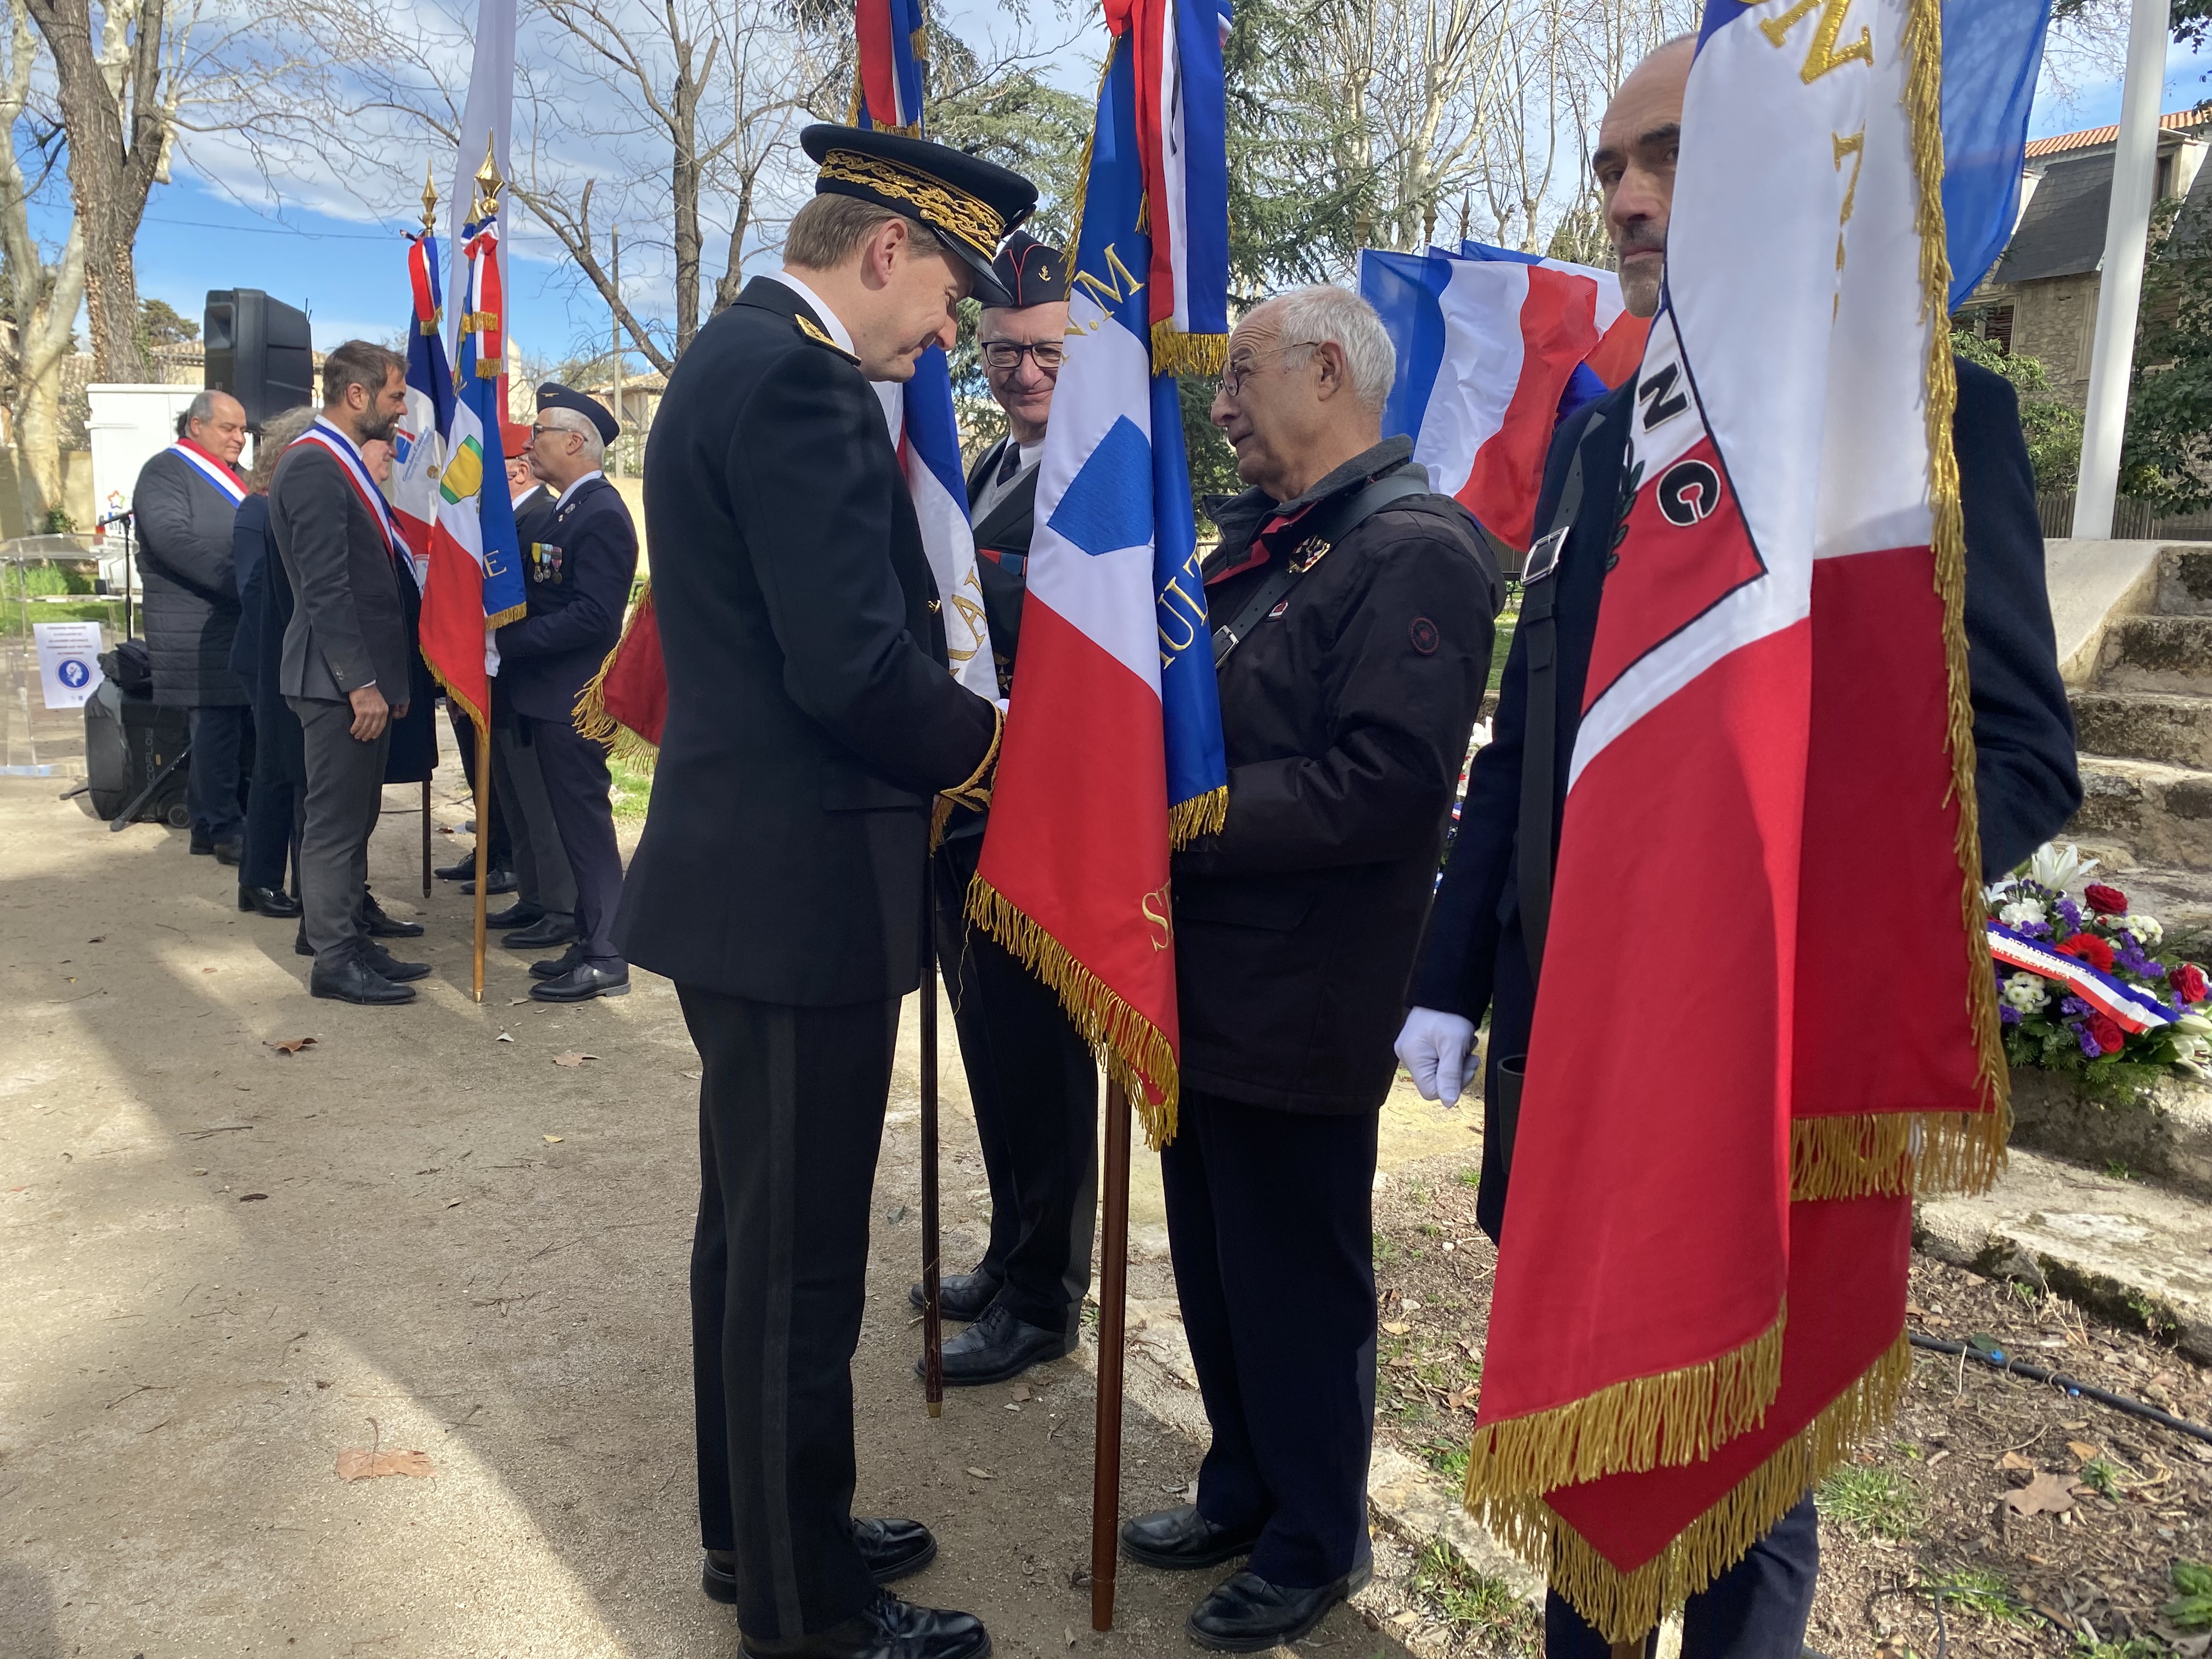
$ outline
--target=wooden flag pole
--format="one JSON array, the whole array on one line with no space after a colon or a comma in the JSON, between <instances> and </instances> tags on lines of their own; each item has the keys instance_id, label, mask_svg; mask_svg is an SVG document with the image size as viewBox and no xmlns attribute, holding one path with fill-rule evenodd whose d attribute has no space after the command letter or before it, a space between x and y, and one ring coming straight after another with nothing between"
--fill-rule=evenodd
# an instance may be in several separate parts
<instances>
[{"instance_id":1,"label":"wooden flag pole","mask_svg":"<svg viewBox=\"0 0 2212 1659\"><path fill-rule=\"evenodd\" d=\"M925 1402L929 1417L941 1417L944 1395L942 1340L939 1098L938 1091L938 963L934 941L933 854L926 859L922 883L923 917L921 928L924 963L920 1008L922 1277Z\"/></svg>"},{"instance_id":2,"label":"wooden flag pole","mask_svg":"<svg viewBox=\"0 0 2212 1659\"><path fill-rule=\"evenodd\" d=\"M489 807L490 797L490 743L488 718L475 721L477 764L475 797L478 832L475 838L475 861L472 988L473 1000L480 1005L483 999L487 937L488 843Z\"/></svg>"},{"instance_id":3,"label":"wooden flag pole","mask_svg":"<svg viewBox=\"0 0 2212 1659\"><path fill-rule=\"evenodd\" d=\"M432 816L431 782L427 777L422 783L422 895L426 901L431 897L433 890L432 840L431 819Z\"/></svg>"},{"instance_id":4,"label":"wooden flag pole","mask_svg":"<svg viewBox=\"0 0 2212 1659\"><path fill-rule=\"evenodd\" d=\"M1091 1624L1101 1633L1112 1628L1115 1590L1121 1477L1131 1130L1130 1103L1121 1084L1109 1077L1106 1088L1103 1182L1091 1553Z\"/></svg>"}]
</instances>

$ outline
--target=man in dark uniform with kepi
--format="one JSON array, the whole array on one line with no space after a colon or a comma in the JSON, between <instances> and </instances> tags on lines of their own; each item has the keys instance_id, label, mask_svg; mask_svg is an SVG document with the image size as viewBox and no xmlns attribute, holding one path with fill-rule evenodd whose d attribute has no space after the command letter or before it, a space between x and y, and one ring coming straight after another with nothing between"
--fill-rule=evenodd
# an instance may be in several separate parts
<instances>
[{"instance_id":1,"label":"man in dark uniform with kepi","mask_svg":"<svg viewBox=\"0 0 2212 1659\"><path fill-rule=\"evenodd\" d=\"M947 1275L940 1288L945 1315L976 1322L944 1345L944 1379L952 1387L999 1382L1072 1351L1090 1274L1096 1203L1097 1064L1051 990L965 915L965 900L981 850L986 815L963 809L954 813L938 856L934 891L939 960L951 1000L993 1203L989 1245L974 1273ZM1008 694L1013 675L1042 447L1066 331L1067 270L1060 252L1018 230L1000 251L994 269L1010 304L983 309L977 337L991 392L1008 416L1009 434L980 459L968 482L978 568L1000 695Z\"/></svg>"},{"instance_id":2,"label":"man in dark uniform with kepi","mask_svg":"<svg viewBox=\"0 0 2212 1659\"><path fill-rule=\"evenodd\" d=\"M652 805L623 900L616 938L633 962L673 978L700 1058L702 1184L691 1266L700 1506L707 1593L737 1606L745 1655L804 1659L981 1659L990 1638L973 1616L911 1606L877 1587L927 1565L936 1540L914 1521L854 1520L852 1359L862 1316L871 1197L902 999L922 982L923 876L934 799L983 804L1001 730L998 707L955 682L918 521L871 380L906 380L927 346L954 342L956 303L971 293L999 304L990 263L1000 241L1035 206L1035 186L994 164L896 134L815 125L800 139L820 168L816 197L791 222L780 275L757 278L699 333L672 373L648 446L644 483L669 701Z\"/></svg>"},{"instance_id":3,"label":"man in dark uniform with kepi","mask_svg":"<svg viewBox=\"0 0 2212 1659\"><path fill-rule=\"evenodd\" d=\"M533 963L533 1000L573 1003L628 992L629 969L612 937L623 874L612 820L606 750L574 726L574 705L619 638L637 563L637 539L628 507L601 471L605 449L620 430L612 415L593 398L553 381L538 387L538 420L531 430L532 469L557 495L551 507L530 515L530 539L521 543L529 614L497 631L502 700L519 726L519 740L533 750L557 836L574 877L577 937L564 956Z\"/></svg>"}]
</instances>

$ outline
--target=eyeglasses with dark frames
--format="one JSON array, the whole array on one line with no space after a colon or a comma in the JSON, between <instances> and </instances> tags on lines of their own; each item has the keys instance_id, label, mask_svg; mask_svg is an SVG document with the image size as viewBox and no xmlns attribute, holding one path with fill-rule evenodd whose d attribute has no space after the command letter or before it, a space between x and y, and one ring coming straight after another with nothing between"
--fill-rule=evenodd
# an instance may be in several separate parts
<instances>
[{"instance_id":1,"label":"eyeglasses with dark frames","mask_svg":"<svg viewBox=\"0 0 2212 1659\"><path fill-rule=\"evenodd\" d=\"M992 341L982 343L981 351L985 364L991 369L1004 372L1016 369L1025 354L1030 356L1039 371L1048 376L1057 375L1065 361L1065 347L1058 343L1023 343L1008 341Z\"/></svg>"}]
</instances>

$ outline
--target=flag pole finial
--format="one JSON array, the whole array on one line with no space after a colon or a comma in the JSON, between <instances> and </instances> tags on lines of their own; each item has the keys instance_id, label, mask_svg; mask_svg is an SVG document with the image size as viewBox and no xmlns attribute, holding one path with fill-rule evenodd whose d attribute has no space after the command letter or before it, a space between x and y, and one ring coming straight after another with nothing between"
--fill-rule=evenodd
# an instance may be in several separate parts
<instances>
[{"instance_id":1,"label":"flag pole finial","mask_svg":"<svg viewBox=\"0 0 2212 1659\"><path fill-rule=\"evenodd\" d=\"M481 218L496 212L499 193L503 185L495 152L495 138L488 133L486 154L483 162L475 175L478 193L474 216Z\"/></svg>"},{"instance_id":2,"label":"flag pole finial","mask_svg":"<svg viewBox=\"0 0 2212 1659\"><path fill-rule=\"evenodd\" d=\"M434 181L434 157L426 161L426 182L422 198L422 226L426 235L434 229L436 206L439 199Z\"/></svg>"}]
</instances>

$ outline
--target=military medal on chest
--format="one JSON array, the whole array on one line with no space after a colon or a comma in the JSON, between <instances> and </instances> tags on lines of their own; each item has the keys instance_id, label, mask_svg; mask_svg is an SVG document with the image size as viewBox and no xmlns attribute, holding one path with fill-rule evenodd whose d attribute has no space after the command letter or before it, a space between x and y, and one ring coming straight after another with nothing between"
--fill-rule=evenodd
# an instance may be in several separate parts
<instances>
[{"instance_id":1,"label":"military medal on chest","mask_svg":"<svg viewBox=\"0 0 2212 1659\"><path fill-rule=\"evenodd\" d=\"M563 550L556 544L533 541L528 548L529 574L533 581L561 583L565 580L563 570Z\"/></svg>"}]
</instances>

